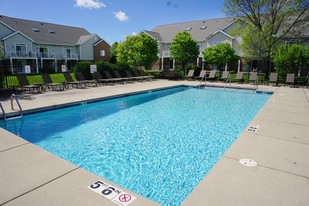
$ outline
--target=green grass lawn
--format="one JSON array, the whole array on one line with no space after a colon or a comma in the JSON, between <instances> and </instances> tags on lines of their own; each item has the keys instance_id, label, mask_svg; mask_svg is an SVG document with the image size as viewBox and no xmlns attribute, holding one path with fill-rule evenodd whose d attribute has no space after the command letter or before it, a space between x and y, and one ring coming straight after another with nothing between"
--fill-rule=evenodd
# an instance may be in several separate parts
<instances>
[{"instance_id":1,"label":"green grass lawn","mask_svg":"<svg viewBox=\"0 0 309 206\"><path fill-rule=\"evenodd\" d=\"M27 75L27 78L29 82L29 84L34 84L38 83L39 84L43 84L44 82L41 75L37 74L39 75ZM54 83L61 83L65 82L65 79L63 74L61 73L56 73L54 74L50 74L51 78ZM13 75L11 76L7 76L7 80L9 87L18 87L19 85L17 78L14 74L14 77ZM76 80L74 73L71 73L73 80Z\"/></svg>"}]
</instances>

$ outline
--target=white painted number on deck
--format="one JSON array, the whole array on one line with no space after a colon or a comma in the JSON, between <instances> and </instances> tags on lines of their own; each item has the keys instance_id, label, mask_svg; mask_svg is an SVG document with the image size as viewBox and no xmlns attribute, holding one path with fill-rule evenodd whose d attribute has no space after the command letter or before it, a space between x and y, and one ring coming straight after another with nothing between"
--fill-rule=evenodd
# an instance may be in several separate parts
<instances>
[{"instance_id":1,"label":"white painted number on deck","mask_svg":"<svg viewBox=\"0 0 309 206\"><path fill-rule=\"evenodd\" d=\"M137 198L119 189L100 180L88 186L88 188L106 198L117 204L122 206L126 206L128 205L136 199Z\"/></svg>"},{"instance_id":2,"label":"white painted number on deck","mask_svg":"<svg viewBox=\"0 0 309 206\"><path fill-rule=\"evenodd\" d=\"M246 129L250 132L256 132L260 126L258 125L250 125L248 129Z\"/></svg>"}]
</instances>

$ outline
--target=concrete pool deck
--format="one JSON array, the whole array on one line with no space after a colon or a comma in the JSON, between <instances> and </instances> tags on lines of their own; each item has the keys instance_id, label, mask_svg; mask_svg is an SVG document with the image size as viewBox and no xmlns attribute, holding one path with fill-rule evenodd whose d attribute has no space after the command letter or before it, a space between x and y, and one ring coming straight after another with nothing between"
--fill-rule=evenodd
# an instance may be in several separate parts
<instances>
[{"instance_id":1,"label":"concrete pool deck","mask_svg":"<svg viewBox=\"0 0 309 206\"><path fill-rule=\"evenodd\" d=\"M258 90L275 92L272 96L248 126L252 124L261 126L256 132L250 132L245 129L235 142L212 169L209 174L205 177L182 204L186 206L209 205L309 205L309 89L304 88L276 87L260 85ZM87 188L87 187L98 180L109 182L38 147L0 128L0 205L117 205ZM18 98L24 110L28 110L68 103L85 101L104 97L121 95L134 92L181 85L196 85L200 83L193 81L175 81L157 80L157 81L120 85L98 87L83 89L73 89L61 92L47 92L42 94L28 95ZM160 205L115 184L111 184L137 197L130 205ZM257 162L257 167L246 167L239 164L239 160L245 158L251 159ZM6 112L15 112L11 109L10 100L1 102ZM240 88L254 88L248 84L232 84L232 86ZM206 83L210 86L223 86L222 83Z\"/></svg>"}]
</instances>

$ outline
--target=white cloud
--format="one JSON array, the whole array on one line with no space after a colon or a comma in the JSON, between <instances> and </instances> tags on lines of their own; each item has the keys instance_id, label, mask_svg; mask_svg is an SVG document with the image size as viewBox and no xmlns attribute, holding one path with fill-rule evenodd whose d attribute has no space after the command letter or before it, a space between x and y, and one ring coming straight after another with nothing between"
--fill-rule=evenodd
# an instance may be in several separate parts
<instances>
[{"instance_id":1,"label":"white cloud","mask_svg":"<svg viewBox=\"0 0 309 206\"><path fill-rule=\"evenodd\" d=\"M127 17L129 16L125 15L127 14L121 11L117 11L119 12L114 12L115 18L116 18L120 21L128 21L129 18Z\"/></svg>"},{"instance_id":2,"label":"white cloud","mask_svg":"<svg viewBox=\"0 0 309 206\"><path fill-rule=\"evenodd\" d=\"M105 3L104 5L100 0L75 0L76 3L75 6L80 7L81 7L89 9L98 9L102 7L106 7Z\"/></svg>"}]
</instances>

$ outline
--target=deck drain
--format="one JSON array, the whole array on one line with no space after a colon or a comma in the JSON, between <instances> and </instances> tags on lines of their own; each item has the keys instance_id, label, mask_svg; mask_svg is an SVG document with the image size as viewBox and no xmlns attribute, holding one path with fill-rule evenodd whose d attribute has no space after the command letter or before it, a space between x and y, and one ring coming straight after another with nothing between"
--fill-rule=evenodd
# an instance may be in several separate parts
<instances>
[{"instance_id":1,"label":"deck drain","mask_svg":"<svg viewBox=\"0 0 309 206\"><path fill-rule=\"evenodd\" d=\"M255 160L249 159L240 159L239 162L241 165L249 167L253 167L257 166L257 162L253 161Z\"/></svg>"}]
</instances>

